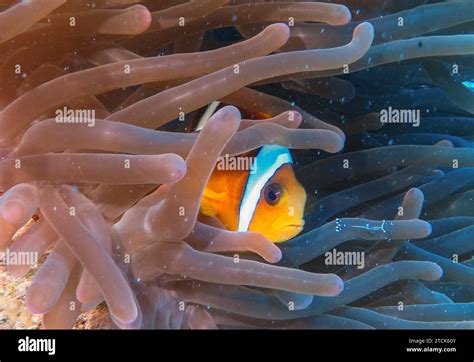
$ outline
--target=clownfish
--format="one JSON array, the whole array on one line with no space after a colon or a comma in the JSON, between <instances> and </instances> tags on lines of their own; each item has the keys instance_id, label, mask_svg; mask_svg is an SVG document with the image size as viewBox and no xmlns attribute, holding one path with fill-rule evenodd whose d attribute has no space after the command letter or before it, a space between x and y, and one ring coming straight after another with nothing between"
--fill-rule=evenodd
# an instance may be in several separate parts
<instances>
[{"instance_id":1,"label":"clownfish","mask_svg":"<svg viewBox=\"0 0 474 362\"><path fill-rule=\"evenodd\" d=\"M304 224L304 212L306 200L306 191L296 178L293 168L293 160L288 149L278 145L263 145L253 158L254 153L249 153L235 157L251 157L253 163L251 169L227 169L216 166L206 186L201 199L200 212L204 215L217 218L224 225L227 230L244 232L248 231L260 233L274 243L282 242L293 238L302 231Z\"/></svg>"}]
</instances>

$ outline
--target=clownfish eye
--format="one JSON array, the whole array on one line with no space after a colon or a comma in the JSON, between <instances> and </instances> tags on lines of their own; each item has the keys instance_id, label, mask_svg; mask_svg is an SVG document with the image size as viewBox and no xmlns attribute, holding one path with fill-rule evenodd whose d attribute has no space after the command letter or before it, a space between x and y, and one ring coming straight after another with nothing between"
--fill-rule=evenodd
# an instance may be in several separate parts
<instances>
[{"instance_id":1,"label":"clownfish eye","mask_svg":"<svg viewBox=\"0 0 474 362\"><path fill-rule=\"evenodd\" d=\"M282 189L281 185L277 183L274 183L267 186L264 191L264 195L266 202L270 205L275 205L280 199L282 191Z\"/></svg>"}]
</instances>

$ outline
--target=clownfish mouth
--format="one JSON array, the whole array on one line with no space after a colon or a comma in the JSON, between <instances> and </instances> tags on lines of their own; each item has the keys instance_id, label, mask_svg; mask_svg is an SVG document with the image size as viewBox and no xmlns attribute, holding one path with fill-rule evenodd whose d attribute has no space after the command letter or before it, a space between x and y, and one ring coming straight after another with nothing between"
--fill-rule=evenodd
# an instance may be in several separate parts
<instances>
[{"instance_id":1,"label":"clownfish mouth","mask_svg":"<svg viewBox=\"0 0 474 362\"><path fill-rule=\"evenodd\" d=\"M277 230L286 231L298 231L298 232L302 230L305 223L304 219L293 219L289 220L286 218L279 218L274 221L273 225Z\"/></svg>"},{"instance_id":2,"label":"clownfish mouth","mask_svg":"<svg viewBox=\"0 0 474 362\"><path fill-rule=\"evenodd\" d=\"M303 228L303 226L301 225L291 224L286 226L280 229L283 231L294 231L299 233Z\"/></svg>"}]
</instances>

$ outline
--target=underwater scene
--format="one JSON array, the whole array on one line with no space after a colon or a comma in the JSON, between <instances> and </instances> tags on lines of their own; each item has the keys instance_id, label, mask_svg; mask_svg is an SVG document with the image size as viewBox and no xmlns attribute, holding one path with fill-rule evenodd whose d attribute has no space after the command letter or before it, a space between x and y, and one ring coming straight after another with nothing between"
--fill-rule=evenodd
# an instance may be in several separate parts
<instances>
[{"instance_id":1,"label":"underwater scene","mask_svg":"<svg viewBox=\"0 0 474 362\"><path fill-rule=\"evenodd\" d=\"M435 329L474 329L474 0L337 0L331 1L195 0L0 0L0 329Z\"/></svg>"}]
</instances>

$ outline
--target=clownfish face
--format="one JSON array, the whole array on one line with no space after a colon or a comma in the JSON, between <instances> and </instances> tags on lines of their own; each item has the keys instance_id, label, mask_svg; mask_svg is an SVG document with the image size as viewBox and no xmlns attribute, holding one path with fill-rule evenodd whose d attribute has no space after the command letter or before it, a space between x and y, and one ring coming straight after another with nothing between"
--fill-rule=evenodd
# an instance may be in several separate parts
<instances>
[{"instance_id":1,"label":"clownfish face","mask_svg":"<svg viewBox=\"0 0 474 362\"><path fill-rule=\"evenodd\" d=\"M283 164L268 181L264 186L248 229L250 231L258 232L262 234L271 241L276 243L288 240L299 234L302 230L304 225L304 221L303 217L306 200L306 193L301 184L297 181L291 164Z\"/></svg>"},{"instance_id":2,"label":"clownfish face","mask_svg":"<svg viewBox=\"0 0 474 362\"><path fill-rule=\"evenodd\" d=\"M264 235L269 240L276 243L288 240L300 233L304 225L303 218L306 200L306 192L295 176L291 155L287 148L275 145L264 145L258 153L254 165L253 171L223 171L215 169L204 191L201 203L200 210L203 215L217 218L228 230L244 232L248 231L257 232Z\"/></svg>"}]
</instances>

